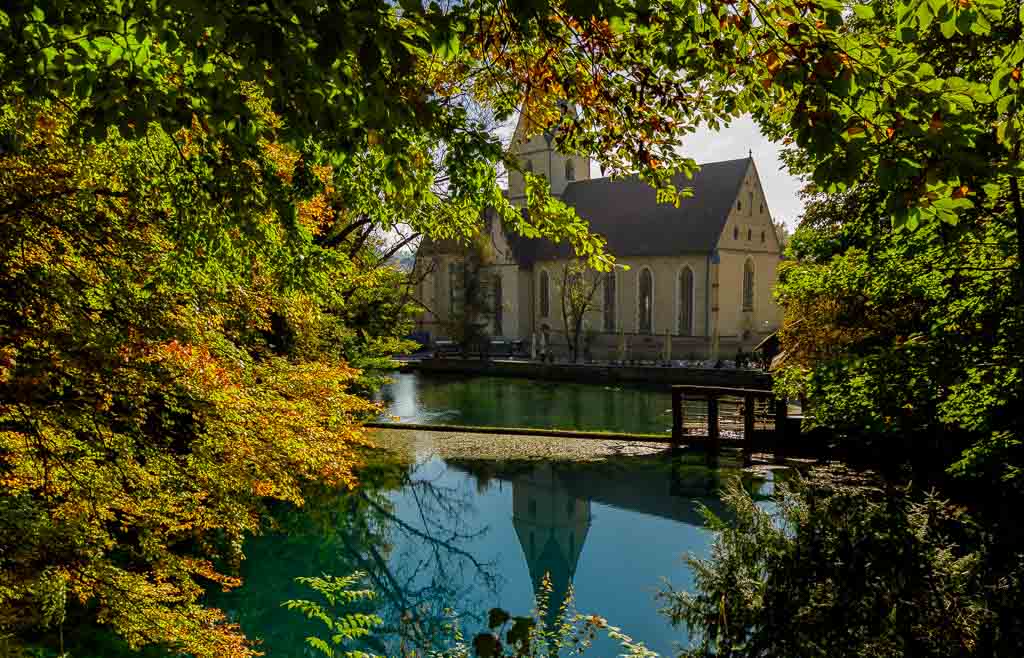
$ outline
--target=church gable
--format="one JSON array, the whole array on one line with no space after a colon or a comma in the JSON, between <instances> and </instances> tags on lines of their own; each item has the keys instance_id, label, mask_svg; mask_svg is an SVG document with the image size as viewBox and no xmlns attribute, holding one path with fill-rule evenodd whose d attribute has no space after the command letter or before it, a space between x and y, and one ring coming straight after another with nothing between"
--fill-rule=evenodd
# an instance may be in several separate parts
<instances>
[{"instance_id":1,"label":"church gable","mask_svg":"<svg viewBox=\"0 0 1024 658\"><path fill-rule=\"evenodd\" d=\"M727 218L716 245L719 250L741 250L749 252L763 252L778 253L780 249L774 225L757 169L752 158L732 199Z\"/></svg>"}]
</instances>

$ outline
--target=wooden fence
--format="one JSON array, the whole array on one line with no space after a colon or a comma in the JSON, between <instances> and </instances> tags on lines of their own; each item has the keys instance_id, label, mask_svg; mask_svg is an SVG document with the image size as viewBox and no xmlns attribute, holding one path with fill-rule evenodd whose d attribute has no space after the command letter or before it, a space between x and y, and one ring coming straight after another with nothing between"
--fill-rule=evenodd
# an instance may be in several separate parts
<instances>
[{"instance_id":1,"label":"wooden fence","mask_svg":"<svg viewBox=\"0 0 1024 658\"><path fill-rule=\"evenodd\" d=\"M769 390L688 385L674 385L672 389L672 445L704 443L714 450L728 443L739 444L746 455L757 450L769 450L780 456L785 443L787 428L787 405L785 400L778 398Z\"/></svg>"}]
</instances>

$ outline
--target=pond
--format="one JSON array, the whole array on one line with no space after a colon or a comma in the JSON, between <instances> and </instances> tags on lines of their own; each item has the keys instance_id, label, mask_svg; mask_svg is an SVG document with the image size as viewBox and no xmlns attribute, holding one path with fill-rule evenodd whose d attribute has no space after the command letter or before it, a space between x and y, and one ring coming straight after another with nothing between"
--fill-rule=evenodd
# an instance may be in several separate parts
<instances>
[{"instance_id":1,"label":"pond","mask_svg":"<svg viewBox=\"0 0 1024 658\"><path fill-rule=\"evenodd\" d=\"M451 646L453 615L468 639L485 628L487 610L500 606L515 615L529 615L546 574L550 579L549 601L559 605L573 589L578 612L599 615L663 655L673 655L673 646L687 641L684 630L671 628L655 596L667 580L676 588L690 588L693 579L681 556L686 552L706 556L713 537L702 527L701 504L722 513L719 493L726 478L741 472L737 463L708 463L706 455L649 454L583 462L470 459L463 457L440 457L419 451L414 457L374 461L361 476L363 484L357 492L327 492L311 496L305 510L281 510L275 530L246 541L242 588L212 598L252 637L259 637L268 656L304 656L303 639L309 634L327 635L323 628L280 606L285 599L310 598L313 593L294 583L295 577L325 574L344 575L361 569L378 596L372 608L385 622L365 648L385 656L424 655L424 649ZM771 488L771 474L746 475L745 486L759 496ZM604 638L587 655L617 656L616 644Z\"/></svg>"},{"instance_id":2,"label":"pond","mask_svg":"<svg viewBox=\"0 0 1024 658\"><path fill-rule=\"evenodd\" d=\"M500 377L471 377L395 373L390 384L384 386L376 398L387 406L386 420L397 418L398 422L430 424L607 431L669 435L671 431L671 399L667 390L624 385L609 386Z\"/></svg>"}]
</instances>

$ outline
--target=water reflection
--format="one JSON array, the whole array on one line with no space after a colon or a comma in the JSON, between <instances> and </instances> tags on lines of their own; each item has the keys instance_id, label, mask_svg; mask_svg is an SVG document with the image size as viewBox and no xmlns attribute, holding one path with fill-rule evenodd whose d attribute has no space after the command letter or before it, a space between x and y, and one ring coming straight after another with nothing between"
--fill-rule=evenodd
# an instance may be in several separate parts
<instances>
[{"instance_id":1,"label":"water reflection","mask_svg":"<svg viewBox=\"0 0 1024 658\"><path fill-rule=\"evenodd\" d=\"M654 594L666 576L677 587L688 587L693 578L679 558L684 551L705 555L711 543L698 509L702 503L721 513L718 493L725 479L737 473L736 464L727 460L710 469L703 455L685 454L670 458L659 456L621 458L603 462L507 462L431 459L365 476L360 491L312 498L306 510L282 510L278 531L248 541L242 574L246 583L239 591L218 597L247 633L262 638L268 656L303 656L303 637L324 630L294 614L280 611L280 601L309 596L291 582L297 576L364 571L379 597L374 610L386 623L363 648L389 657L422 653L451 644L451 613L458 615L462 631L469 637L486 627L486 612L499 606L519 615L529 614L545 574L551 578L548 623L573 587L579 611L601 614L666 656L685 637L658 614ZM615 644L606 641L589 652L595 656L614 655ZM764 479L747 477L748 488L762 491Z\"/></svg>"},{"instance_id":2,"label":"water reflection","mask_svg":"<svg viewBox=\"0 0 1024 658\"><path fill-rule=\"evenodd\" d=\"M668 434L671 426L670 395L664 390L630 386L608 386L494 377L426 376L414 373L394 373L391 382L379 391L376 398L387 406L387 419L397 417L400 422L476 426L551 428L586 430L614 430L627 432Z\"/></svg>"},{"instance_id":3,"label":"water reflection","mask_svg":"<svg viewBox=\"0 0 1024 658\"><path fill-rule=\"evenodd\" d=\"M540 600L548 598L548 623L553 624L568 595L576 571L577 565L591 522L591 500L577 497L564 487L552 464L543 464L513 479L513 524L527 564L535 597ZM543 584L546 576L551 589L546 592Z\"/></svg>"}]
</instances>

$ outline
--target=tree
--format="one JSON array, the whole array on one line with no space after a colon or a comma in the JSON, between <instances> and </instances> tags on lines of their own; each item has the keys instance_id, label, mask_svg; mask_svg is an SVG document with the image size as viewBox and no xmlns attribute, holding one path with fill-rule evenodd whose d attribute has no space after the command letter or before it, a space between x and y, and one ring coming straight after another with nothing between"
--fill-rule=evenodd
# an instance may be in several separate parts
<instances>
[{"instance_id":1,"label":"tree","mask_svg":"<svg viewBox=\"0 0 1024 658\"><path fill-rule=\"evenodd\" d=\"M727 524L705 510L711 528L719 532L710 560L687 558L696 578L696 593L667 589L662 594L670 619L691 629L694 643L680 654L693 657L816 656L1014 656L1018 651L1022 630L1019 619L1021 563L1003 564L991 537L964 519L962 511L932 495L909 494L894 487L885 492L852 479L852 483L818 479L795 484L797 489L778 488L775 493L776 513L757 506L737 482L730 486L725 499L735 519Z\"/></svg>"},{"instance_id":2,"label":"tree","mask_svg":"<svg viewBox=\"0 0 1024 658\"><path fill-rule=\"evenodd\" d=\"M979 479L992 487L1019 486L1024 455L1016 438L1022 429L1015 409L1024 393L1019 360L1024 311L1019 193L1014 191L1020 161L1013 131L1014 78L1003 57L1013 57L1021 35L1018 3L991 18L992 34L986 38L949 33L949 25L931 25L906 46L929 57L926 73L956 81L991 81L969 112L960 105L937 107L928 123L900 128L911 135L900 149L900 160L884 157L867 170L875 175L848 187L815 185L807 193L808 206L789 249L795 259L780 270L779 299L787 315L781 335L787 361L781 377L785 390L805 395L814 407L814 422L935 471L952 467L952 473ZM891 181L901 166L916 169L918 189L932 196L905 214L891 214ZM884 6L853 28L867 34L884 35L899 25L892 7ZM808 173L820 165L821 157L803 150L788 154L792 169ZM962 154L947 163L938 139L960 139ZM956 184L939 183L947 171L955 170ZM1005 121L1010 128L988 129Z\"/></svg>"},{"instance_id":3,"label":"tree","mask_svg":"<svg viewBox=\"0 0 1024 658\"><path fill-rule=\"evenodd\" d=\"M0 156L2 321L4 367L0 382L0 443L3 453L3 593L0 615L5 632L18 634L55 624L72 626L88 618L108 624L134 646L155 643L197 655L249 655L251 649L220 611L198 603L204 586L238 584L230 572L245 534L259 531L266 501L302 502L306 482L352 485L355 448L364 441L358 421L378 413L375 406L352 393L363 375L349 363L368 364L393 350L409 314L395 298L391 272L363 264L364 255L321 249L314 242L319 231L317 199L300 205L291 230L286 230L268 197L268 188L291 189L293 178L260 179L257 163L236 170L218 160L219 143L198 125L170 136L155 126L142 140L109 139L84 149L67 134L74 110L23 102L5 116L0 130L19 147ZM346 321L369 306L397 306L390 315L380 312L354 336ZM336 286L330 275L342 272L362 282L358 293ZM262 156L268 160L289 157L281 145L268 143Z\"/></svg>"},{"instance_id":4,"label":"tree","mask_svg":"<svg viewBox=\"0 0 1024 658\"><path fill-rule=\"evenodd\" d=\"M558 281L564 330L570 352L570 357L573 362L580 362L583 356L580 343L586 328L586 314L597 310L596 294L602 283L601 276L586 266L585 262L574 258L564 264Z\"/></svg>"},{"instance_id":5,"label":"tree","mask_svg":"<svg viewBox=\"0 0 1024 658\"><path fill-rule=\"evenodd\" d=\"M386 364L409 317L401 274L381 265L389 253L377 238L400 220L440 237L471 234L485 204L510 212L490 174L501 155L492 137L468 124L456 93L444 93L446 61L457 51L448 15L407 12L403 18L389 6L252 8L182 4L12 5L0 12L2 110L3 327L0 424L3 449L4 577L0 616L5 631L25 637L48 625L99 619L136 646L155 643L195 655L250 655L253 649L219 611L198 602L210 581L231 587L242 536L257 531L268 499L302 504L304 482L351 483L354 447L362 441L358 422L377 410L352 393L368 385L366 368ZM516 222L535 233L567 238L598 260L601 243L541 192L534 226L515 213ZM447 145L446 195L438 194L430 154L439 141ZM272 58L246 43L277 41ZM431 37L430 21L446 24L444 41ZM356 41L380 50L329 50Z\"/></svg>"},{"instance_id":6,"label":"tree","mask_svg":"<svg viewBox=\"0 0 1024 658\"><path fill-rule=\"evenodd\" d=\"M962 471L1019 482L1022 311L1024 303L1024 213L1019 191L1023 49L1019 8L993 0L847 5L835 0L758 0L742 3L467 2L448 7L355 0L338 3L17 2L0 9L1 184L0 402L5 550L0 624L22 635L65 616L47 602L67 601L73 615L102 619L135 644L162 643L195 655L245 655L252 651L220 614L197 603L202 584L235 582L213 564L237 559L238 538L257 529L266 498L300 502L303 481L349 481L360 419L375 412L356 395L364 375L352 366L382 364L408 318L402 276L379 262L388 254L379 237L398 224L435 239L466 239L478 231L485 208L524 236L565 240L595 270L612 267L603 242L535 176L527 175L527 214L503 197L495 174L507 159L498 141L467 110L477 102L505 121L528 102L536 130L552 130L560 150L591 155L612 175L636 170L668 203L679 199L669 177L696 167L678 148L687 133L749 111L772 136L792 135L815 185L828 194L875 187L870 216L842 239L881 226L828 266L787 273L791 307L830 308L817 283L843 291L841 307L879 317L879 303L897 302L898 334L854 330L844 357L805 363L789 380L825 401L847 380L864 402L893 380L927 393L926 405L899 426L926 428L928 415L967 434ZM934 312L942 290L953 294L952 315ZM946 262L957 274L938 281L929 263ZM913 330L909 310L924 308L929 325ZM879 262L891 272L910 262L909 276L877 277ZM938 363L949 345L959 348L946 375ZM881 293L859 307L850 282L871 293ZM974 327L973 341L958 344L959 326ZM909 297L897 289L899 279L912 284ZM964 259L939 261L943 249Z\"/></svg>"},{"instance_id":7,"label":"tree","mask_svg":"<svg viewBox=\"0 0 1024 658\"><path fill-rule=\"evenodd\" d=\"M454 264L458 271L458 276L448 284L453 286L456 279L460 284L449 300L457 305L450 307L445 323L447 332L466 354L473 348L479 349L482 355L486 352L487 326L495 313L492 282L486 268L494 263L494 251L488 235L480 230L467 244L458 244L454 252L458 259Z\"/></svg>"},{"instance_id":8,"label":"tree","mask_svg":"<svg viewBox=\"0 0 1024 658\"><path fill-rule=\"evenodd\" d=\"M777 222L774 228L781 252L784 253L790 242L792 234L788 227L781 222Z\"/></svg>"}]
</instances>

